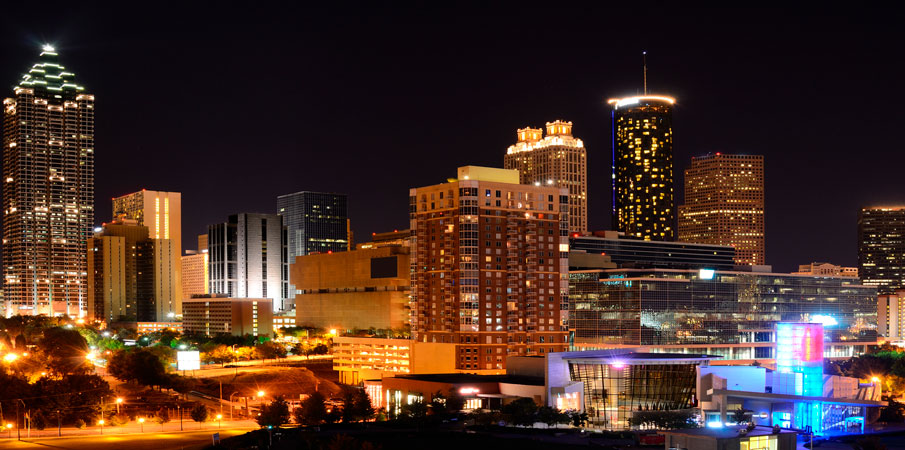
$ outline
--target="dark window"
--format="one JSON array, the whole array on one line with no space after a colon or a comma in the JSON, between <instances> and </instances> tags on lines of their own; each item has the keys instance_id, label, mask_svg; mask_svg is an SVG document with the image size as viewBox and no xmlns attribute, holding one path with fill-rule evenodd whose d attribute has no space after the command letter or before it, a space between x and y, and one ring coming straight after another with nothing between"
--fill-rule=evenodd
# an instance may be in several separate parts
<instances>
[{"instance_id":1,"label":"dark window","mask_svg":"<svg viewBox=\"0 0 905 450\"><path fill-rule=\"evenodd\" d=\"M398 276L397 265L397 256L392 256L388 257L371 258L371 278L389 278Z\"/></svg>"}]
</instances>

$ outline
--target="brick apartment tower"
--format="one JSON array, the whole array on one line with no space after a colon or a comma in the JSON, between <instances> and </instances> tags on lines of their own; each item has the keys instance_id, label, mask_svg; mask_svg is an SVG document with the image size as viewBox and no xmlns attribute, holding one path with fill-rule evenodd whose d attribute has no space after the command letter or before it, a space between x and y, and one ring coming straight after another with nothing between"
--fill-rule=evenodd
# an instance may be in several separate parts
<instances>
[{"instance_id":1,"label":"brick apartment tower","mask_svg":"<svg viewBox=\"0 0 905 450\"><path fill-rule=\"evenodd\" d=\"M520 183L568 188L569 193L569 231L581 233L588 231L587 204L587 153L582 140L572 137L572 122L557 120L546 124L546 137L541 129L525 128L517 130L518 142L508 148L504 160L504 168L519 170Z\"/></svg>"},{"instance_id":2,"label":"brick apartment tower","mask_svg":"<svg viewBox=\"0 0 905 450\"><path fill-rule=\"evenodd\" d=\"M685 204L679 207L678 230L679 241L696 243L734 246L736 252L735 263L739 265L765 265L765 229L764 156L716 153L692 158L691 167L685 171Z\"/></svg>"},{"instance_id":3,"label":"brick apartment tower","mask_svg":"<svg viewBox=\"0 0 905 450\"><path fill-rule=\"evenodd\" d=\"M413 339L425 342L456 343L456 369L469 372L504 370L507 355L536 355L567 350L568 232L568 190L563 188L519 184L518 171L467 166L458 168L458 177L443 184L410 189L410 212L412 236L412 316L411 320Z\"/></svg>"}]
</instances>

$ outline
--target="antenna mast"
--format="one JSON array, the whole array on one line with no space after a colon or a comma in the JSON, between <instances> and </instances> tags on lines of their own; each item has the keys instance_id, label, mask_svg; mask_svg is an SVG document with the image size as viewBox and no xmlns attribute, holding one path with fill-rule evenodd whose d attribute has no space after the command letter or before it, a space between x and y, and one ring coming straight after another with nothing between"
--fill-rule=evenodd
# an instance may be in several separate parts
<instances>
[{"instance_id":1,"label":"antenna mast","mask_svg":"<svg viewBox=\"0 0 905 450\"><path fill-rule=\"evenodd\" d=\"M647 74L646 55L646 51L642 51L643 63L643 81L644 95L648 95L647 84Z\"/></svg>"}]
</instances>

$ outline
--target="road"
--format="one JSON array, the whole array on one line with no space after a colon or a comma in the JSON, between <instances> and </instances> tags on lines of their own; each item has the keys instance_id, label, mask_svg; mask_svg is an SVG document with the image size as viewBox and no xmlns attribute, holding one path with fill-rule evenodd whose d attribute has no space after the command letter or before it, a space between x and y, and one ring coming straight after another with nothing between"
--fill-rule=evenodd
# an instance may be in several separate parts
<instances>
[{"instance_id":1,"label":"road","mask_svg":"<svg viewBox=\"0 0 905 450\"><path fill-rule=\"evenodd\" d=\"M243 434L257 427L236 427L238 428L211 429L180 432L154 432L150 431L143 433L92 435L51 438L36 438L17 441L14 432L12 439L6 438L6 432L0 438L0 448L7 449L28 449L115 450L125 449L132 450L175 450L179 449L192 450L200 449L212 443L212 434L219 431L221 439Z\"/></svg>"}]
</instances>

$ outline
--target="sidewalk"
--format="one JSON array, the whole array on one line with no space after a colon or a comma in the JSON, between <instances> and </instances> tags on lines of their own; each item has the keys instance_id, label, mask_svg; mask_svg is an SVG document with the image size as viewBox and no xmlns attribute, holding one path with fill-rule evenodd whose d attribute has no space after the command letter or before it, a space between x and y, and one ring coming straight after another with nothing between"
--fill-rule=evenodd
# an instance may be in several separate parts
<instances>
[{"instance_id":1,"label":"sidewalk","mask_svg":"<svg viewBox=\"0 0 905 450\"><path fill-rule=\"evenodd\" d=\"M184 420L181 428L178 419L162 425L155 423L151 420L146 420L143 426L137 422L130 422L124 426L106 426L102 427L95 425L80 429L72 427L65 427L61 429L62 437L76 436L125 435L170 432L207 430L213 433L219 429L236 428L243 428L256 429L260 427L254 420L224 420L218 424L217 420L200 423L189 420ZM41 431L33 429L29 432L25 429L20 430L22 439L28 439L58 437L58 429L49 427ZM10 431L4 430L0 435L0 442L9 439L17 439L17 433L14 429Z\"/></svg>"}]
</instances>

